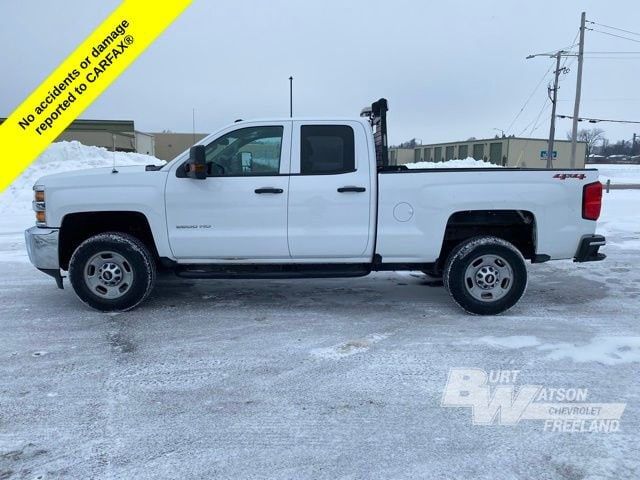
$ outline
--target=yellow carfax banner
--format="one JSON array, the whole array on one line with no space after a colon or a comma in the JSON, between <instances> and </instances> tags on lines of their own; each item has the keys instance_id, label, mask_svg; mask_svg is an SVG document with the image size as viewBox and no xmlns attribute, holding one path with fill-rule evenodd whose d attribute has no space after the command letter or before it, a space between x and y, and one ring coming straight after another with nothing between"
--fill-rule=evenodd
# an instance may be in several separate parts
<instances>
[{"instance_id":1,"label":"yellow carfax banner","mask_svg":"<svg viewBox=\"0 0 640 480\"><path fill-rule=\"evenodd\" d=\"M51 143L171 24L192 1L185 0L153 1L149 0L125 0L0 126L0 143L2 150L0 157L0 193Z\"/></svg>"}]
</instances>

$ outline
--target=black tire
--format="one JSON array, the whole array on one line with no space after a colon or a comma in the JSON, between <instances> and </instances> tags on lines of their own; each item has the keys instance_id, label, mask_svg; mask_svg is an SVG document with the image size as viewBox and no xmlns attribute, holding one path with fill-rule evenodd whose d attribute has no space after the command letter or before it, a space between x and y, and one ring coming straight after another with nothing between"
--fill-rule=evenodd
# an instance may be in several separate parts
<instances>
[{"instance_id":1,"label":"black tire","mask_svg":"<svg viewBox=\"0 0 640 480\"><path fill-rule=\"evenodd\" d=\"M455 247L448 257L444 269L444 286L457 304L469 313L480 315L494 315L504 312L516 304L525 292L527 284L527 271L524 258L518 249L512 244L500 238L488 236L470 238Z\"/></svg>"},{"instance_id":2,"label":"black tire","mask_svg":"<svg viewBox=\"0 0 640 480\"><path fill-rule=\"evenodd\" d=\"M154 259L148 248L137 238L128 234L117 232L107 232L90 237L78 246L72 255L69 265L69 280L76 294L85 304L99 311L124 311L132 309L145 300L152 290L155 282L156 268ZM101 264L97 271L96 266ZM109 279L105 278L108 273Z\"/></svg>"}]
</instances>

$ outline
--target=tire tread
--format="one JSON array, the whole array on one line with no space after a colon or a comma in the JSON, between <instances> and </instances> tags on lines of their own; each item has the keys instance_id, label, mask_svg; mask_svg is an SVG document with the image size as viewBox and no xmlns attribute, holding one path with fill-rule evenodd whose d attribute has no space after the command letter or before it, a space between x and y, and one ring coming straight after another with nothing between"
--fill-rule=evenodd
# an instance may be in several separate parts
<instances>
[{"instance_id":1,"label":"tire tread","mask_svg":"<svg viewBox=\"0 0 640 480\"><path fill-rule=\"evenodd\" d=\"M524 294L526 290L528 281L525 260L521 252L511 243L501 238L493 236L477 236L462 242L453 249L447 258L443 271L443 282L445 288L456 304L468 313L474 315L493 315L506 312L516 304ZM491 304L484 305L482 309L472 310L456 293L451 291L451 283L454 279L451 278L451 272L452 268L456 262L463 261L470 253L479 248L487 246L498 246L506 248L518 258L524 269L524 286L521 292L513 302L505 308L492 311L487 307Z\"/></svg>"},{"instance_id":2,"label":"tire tread","mask_svg":"<svg viewBox=\"0 0 640 480\"><path fill-rule=\"evenodd\" d=\"M122 232L105 232L93 236L81 243L76 249L72 255L69 264L69 278L76 294L85 304L92 308L102 311L125 311L130 310L136 307L148 297L153 289L156 278L156 264L154 258L145 244L138 238L130 234ZM146 275L145 289L142 295L134 301L131 305L127 305L121 308L117 306L113 308L102 302L94 302L87 298L81 288L76 285L74 280L83 274L77 269L83 269L85 265L79 265L78 258L84 250L100 242L105 242L131 248L141 256L145 265Z\"/></svg>"}]
</instances>

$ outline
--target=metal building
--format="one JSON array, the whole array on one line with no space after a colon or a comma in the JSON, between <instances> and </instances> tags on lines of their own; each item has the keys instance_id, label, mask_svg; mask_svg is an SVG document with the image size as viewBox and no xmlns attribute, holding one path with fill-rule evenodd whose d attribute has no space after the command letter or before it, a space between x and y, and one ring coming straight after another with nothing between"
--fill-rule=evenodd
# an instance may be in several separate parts
<instances>
[{"instance_id":1,"label":"metal building","mask_svg":"<svg viewBox=\"0 0 640 480\"><path fill-rule=\"evenodd\" d=\"M77 141L85 145L102 147L111 150L143 153L151 155L155 155L154 135L136 131L134 121L130 120L79 119L72 122L55 141ZM1 125L7 118L0 118Z\"/></svg>"},{"instance_id":2,"label":"metal building","mask_svg":"<svg viewBox=\"0 0 640 480\"><path fill-rule=\"evenodd\" d=\"M169 161L192 146L200 140L209 134L197 133L171 133L163 132L161 133L154 133L155 143L155 156L160 159Z\"/></svg>"},{"instance_id":3,"label":"metal building","mask_svg":"<svg viewBox=\"0 0 640 480\"><path fill-rule=\"evenodd\" d=\"M454 142L419 145L412 149L402 149L394 148L390 149L390 160L392 164L404 164L414 162L440 162L452 159L463 159L469 157L490 162L499 165L511 167L534 168L546 168L547 139L534 138L506 137L486 139L477 139ZM553 168L570 168L570 161L571 141L557 140L554 143L554 156L552 164ZM578 142L577 147L575 168L584 168L586 153L586 142ZM410 150L413 154L412 158L406 150Z\"/></svg>"}]
</instances>

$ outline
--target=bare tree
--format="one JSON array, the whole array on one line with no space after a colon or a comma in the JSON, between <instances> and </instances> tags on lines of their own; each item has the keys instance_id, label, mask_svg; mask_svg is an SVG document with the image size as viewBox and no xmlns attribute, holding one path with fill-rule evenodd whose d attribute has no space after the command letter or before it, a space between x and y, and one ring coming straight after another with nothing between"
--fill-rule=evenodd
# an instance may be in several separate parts
<instances>
[{"instance_id":1,"label":"bare tree","mask_svg":"<svg viewBox=\"0 0 640 480\"><path fill-rule=\"evenodd\" d=\"M412 138L411 140L403 142L400 144L399 144L397 148L416 148L416 147L418 144L416 138Z\"/></svg>"},{"instance_id":2,"label":"bare tree","mask_svg":"<svg viewBox=\"0 0 640 480\"><path fill-rule=\"evenodd\" d=\"M589 129L582 129L578 130L578 136L577 134L578 141L586 142L586 155L589 156L597 142L605 139L604 134L604 130L597 128L593 128ZM571 133L567 132L567 139L571 141Z\"/></svg>"}]
</instances>

